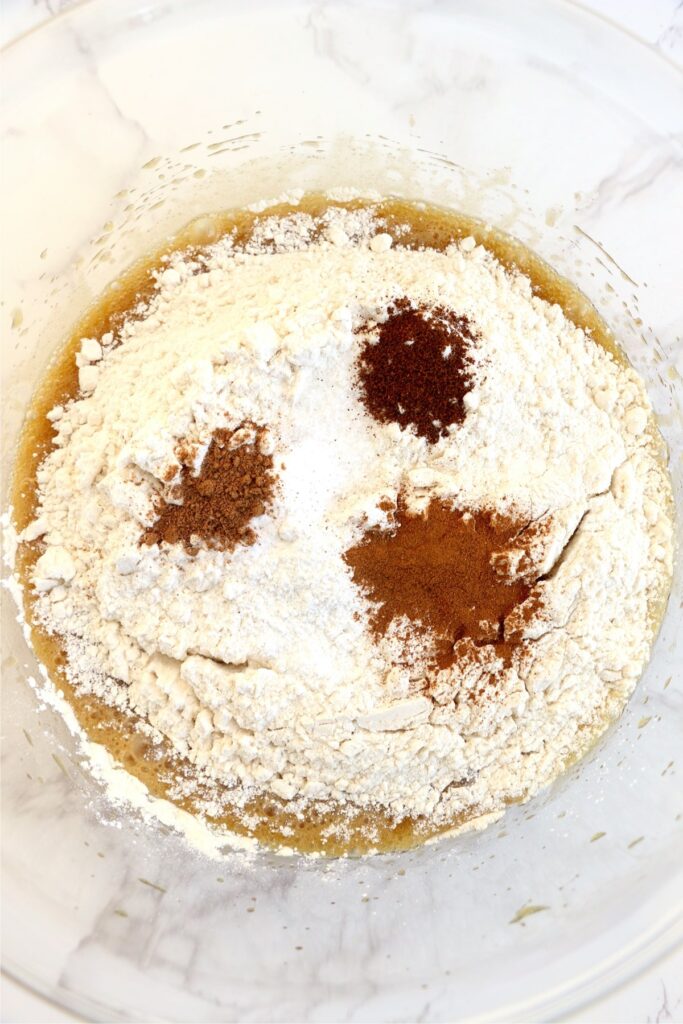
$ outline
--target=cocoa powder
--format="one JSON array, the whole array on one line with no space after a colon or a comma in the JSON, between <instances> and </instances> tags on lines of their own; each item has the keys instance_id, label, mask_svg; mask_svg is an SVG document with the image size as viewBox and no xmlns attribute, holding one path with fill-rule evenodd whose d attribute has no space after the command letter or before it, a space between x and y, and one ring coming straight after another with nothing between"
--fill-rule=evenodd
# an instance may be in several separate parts
<instances>
[{"instance_id":1,"label":"cocoa powder","mask_svg":"<svg viewBox=\"0 0 683 1024\"><path fill-rule=\"evenodd\" d=\"M173 489L170 500L162 502L156 522L142 535L141 542L148 545L164 542L170 544L180 543L191 553L195 553L198 542L203 542L209 547L230 551L238 544L252 545L256 537L251 521L266 512L272 501L275 483L272 457L259 449L266 429L243 423L237 430L218 429L214 434L197 475L191 472L193 450L181 446L179 454L184 464L180 483Z\"/></svg>"},{"instance_id":2,"label":"cocoa powder","mask_svg":"<svg viewBox=\"0 0 683 1024\"><path fill-rule=\"evenodd\" d=\"M463 422L466 412L463 398L472 387L470 347L476 338L468 319L444 307L414 306L404 297L389 308L387 319L367 334L358 359L358 375L363 401L369 413L381 423L395 422L405 428L412 426L418 434L433 443L448 435L450 427Z\"/></svg>"},{"instance_id":3,"label":"cocoa powder","mask_svg":"<svg viewBox=\"0 0 683 1024\"><path fill-rule=\"evenodd\" d=\"M518 625L512 630L506 630L505 621L513 610L520 609L523 618L535 616L541 608L534 578L527 571L523 578L501 575L499 555L511 544L520 547L520 536L525 535L530 544L537 530L547 528L490 510L467 511L451 507L433 498L423 515L409 512L404 498L400 497L391 529L373 528L344 555L356 583L377 606L371 614L371 626L377 638L384 635L392 621L406 616L418 633L429 633L434 640L436 667L447 668L455 660L454 645L467 637L477 647L493 644L502 662L509 663L515 648L522 642Z\"/></svg>"}]
</instances>

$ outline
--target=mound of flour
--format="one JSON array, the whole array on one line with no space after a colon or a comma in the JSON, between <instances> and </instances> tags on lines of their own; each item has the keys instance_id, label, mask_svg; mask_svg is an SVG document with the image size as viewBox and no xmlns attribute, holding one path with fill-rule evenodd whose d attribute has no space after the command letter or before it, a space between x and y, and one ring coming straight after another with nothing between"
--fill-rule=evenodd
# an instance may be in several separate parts
<instances>
[{"instance_id":1,"label":"mound of flour","mask_svg":"<svg viewBox=\"0 0 683 1024\"><path fill-rule=\"evenodd\" d=\"M22 539L44 544L33 574L38 619L64 639L69 676L79 690L133 711L238 804L258 792L271 792L301 808L310 800L381 809L392 816L423 815L437 821L496 811L546 784L624 704L642 669L652 640L651 609L671 573L672 545L668 479L652 437L650 408L640 380L565 318L561 309L534 296L529 279L509 272L471 238L442 252L397 247L369 208L353 211L331 207L319 222L301 213L260 222L249 244L238 250L227 237L198 256L175 254L159 274L155 295L116 335L84 339L79 356L80 395L49 413L56 430L55 446L38 470L39 508ZM378 644L368 628L369 601L354 583L343 555L369 528L389 526L386 510L401 492L417 512L437 497L462 507L514 509L533 519L552 514L543 621L526 626L524 660L498 669L496 686L473 700L484 665L457 666L426 691L413 667L395 663L390 639ZM415 304L449 307L466 317L478 332L465 420L433 445L409 429L372 421L358 396L354 367L359 347L357 328L406 295ZM181 445L193 447L197 470L216 430L236 431L245 422L264 425L278 481L272 507L252 522L256 542L228 551L139 542L170 482L179 478Z\"/></svg>"}]
</instances>

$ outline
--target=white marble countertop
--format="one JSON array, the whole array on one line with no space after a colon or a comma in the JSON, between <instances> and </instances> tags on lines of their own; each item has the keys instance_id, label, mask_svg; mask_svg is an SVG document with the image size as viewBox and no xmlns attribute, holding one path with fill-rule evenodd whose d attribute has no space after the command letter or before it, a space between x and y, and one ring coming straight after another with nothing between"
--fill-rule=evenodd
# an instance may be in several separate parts
<instances>
[{"instance_id":1,"label":"white marble countertop","mask_svg":"<svg viewBox=\"0 0 683 1024\"><path fill-rule=\"evenodd\" d=\"M647 970L619 991L606 994L604 998L570 1019L577 1021L657 1023L683 1022L683 949L671 954ZM585 0L583 6L592 9L605 18L618 23L656 48L668 59L683 65L683 2L679 0ZM78 1019L43 1000L8 978L3 977L0 1017L3 1022L64 1022ZM0 42L4 43L68 7L75 0L3 0L0 28Z\"/></svg>"},{"instance_id":2,"label":"white marble countertop","mask_svg":"<svg viewBox=\"0 0 683 1024\"><path fill-rule=\"evenodd\" d=\"M683 4L678 0L584 0L576 5L589 9L618 24L651 44L668 57L683 64ZM3 0L0 24L0 44L3 44L36 25L73 5L77 0Z\"/></svg>"}]
</instances>

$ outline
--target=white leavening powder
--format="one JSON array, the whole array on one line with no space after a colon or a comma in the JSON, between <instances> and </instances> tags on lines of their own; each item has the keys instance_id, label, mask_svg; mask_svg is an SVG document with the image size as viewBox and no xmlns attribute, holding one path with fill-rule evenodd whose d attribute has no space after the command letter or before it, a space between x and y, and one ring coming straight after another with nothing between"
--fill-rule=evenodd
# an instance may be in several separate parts
<instances>
[{"instance_id":1,"label":"white leavening powder","mask_svg":"<svg viewBox=\"0 0 683 1024\"><path fill-rule=\"evenodd\" d=\"M652 435L650 408L640 379L566 319L561 309L534 296L529 279L507 271L471 238L442 252L406 250L393 242L369 209L330 208L319 225L304 214L264 220L240 252L227 237L208 250L204 261L177 253L158 276L157 292L139 318L127 320L118 338L83 339L79 360L80 395L52 412L56 445L38 470L39 513L22 538L45 543L33 575L38 619L63 637L70 678L79 690L135 712L238 806L256 793L273 793L298 808L313 800L447 822L464 814L489 815L547 783L623 705L636 683L653 641L652 609L672 571L672 531L669 484ZM379 503L394 502L401 491L417 511L437 496L464 508L522 509L531 519L553 513L545 618L528 629L525 662L501 670L498 686L480 700L471 700L481 670L454 669L427 693L411 668L392 659L392 639L378 645L368 629L369 601L355 584L342 556L370 527L388 525ZM360 343L355 329L404 295L416 304L448 306L475 325L477 340L465 421L433 445L409 429L372 421L359 398L354 369ZM181 544L140 545L141 533L155 521L155 498L179 471L178 445L196 445L198 470L213 432L247 422L266 425L278 482L273 506L253 522L256 542L227 552L201 547L192 555Z\"/></svg>"}]
</instances>

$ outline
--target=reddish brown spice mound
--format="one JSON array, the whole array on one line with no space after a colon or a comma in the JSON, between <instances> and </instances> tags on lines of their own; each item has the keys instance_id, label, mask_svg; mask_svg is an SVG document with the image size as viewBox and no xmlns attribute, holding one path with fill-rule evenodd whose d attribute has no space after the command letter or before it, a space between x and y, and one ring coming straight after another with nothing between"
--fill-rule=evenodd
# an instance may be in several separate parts
<instances>
[{"instance_id":1,"label":"reddish brown spice mound","mask_svg":"<svg viewBox=\"0 0 683 1024\"><path fill-rule=\"evenodd\" d=\"M472 387L470 346L475 339L469 320L444 307L416 307L403 297L390 308L388 317L365 341L358 359L358 375L363 401L369 413L381 423L396 422L403 428L411 426L432 444L448 434L448 427L464 422L465 414L464 397Z\"/></svg>"},{"instance_id":2,"label":"reddish brown spice mound","mask_svg":"<svg viewBox=\"0 0 683 1024\"><path fill-rule=\"evenodd\" d=\"M156 521L142 536L142 543L149 545L164 542L171 544L180 543L191 553L195 552L198 539L210 547L230 551L238 544L250 545L257 538L250 521L266 512L272 500L275 483L272 456L260 452L260 443L265 430L243 424L238 430L217 429L205 455L198 475L193 475L189 465L184 465L180 484L173 492L174 503L164 502ZM186 452L185 463L191 461L191 452Z\"/></svg>"},{"instance_id":3,"label":"reddish brown spice mound","mask_svg":"<svg viewBox=\"0 0 683 1024\"><path fill-rule=\"evenodd\" d=\"M345 557L356 583L378 607L371 617L371 626L376 636L381 637L395 618L406 616L419 632L429 632L436 643L436 666L443 669L454 663L453 644L468 637L475 646L495 645L499 656L508 664L515 648L521 641L518 631L507 637L504 624L507 616L531 597L525 610L530 619L540 610L532 579L527 574L523 579L502 575L496 555L510 545L519 546L519 537L525 529L530 542L535 526L489 510L470 512L452 508L433 498L424 515L412 515L400 498L392 530L371 529L358 544L347 551Z\"/></svg>"}]
</instances>

